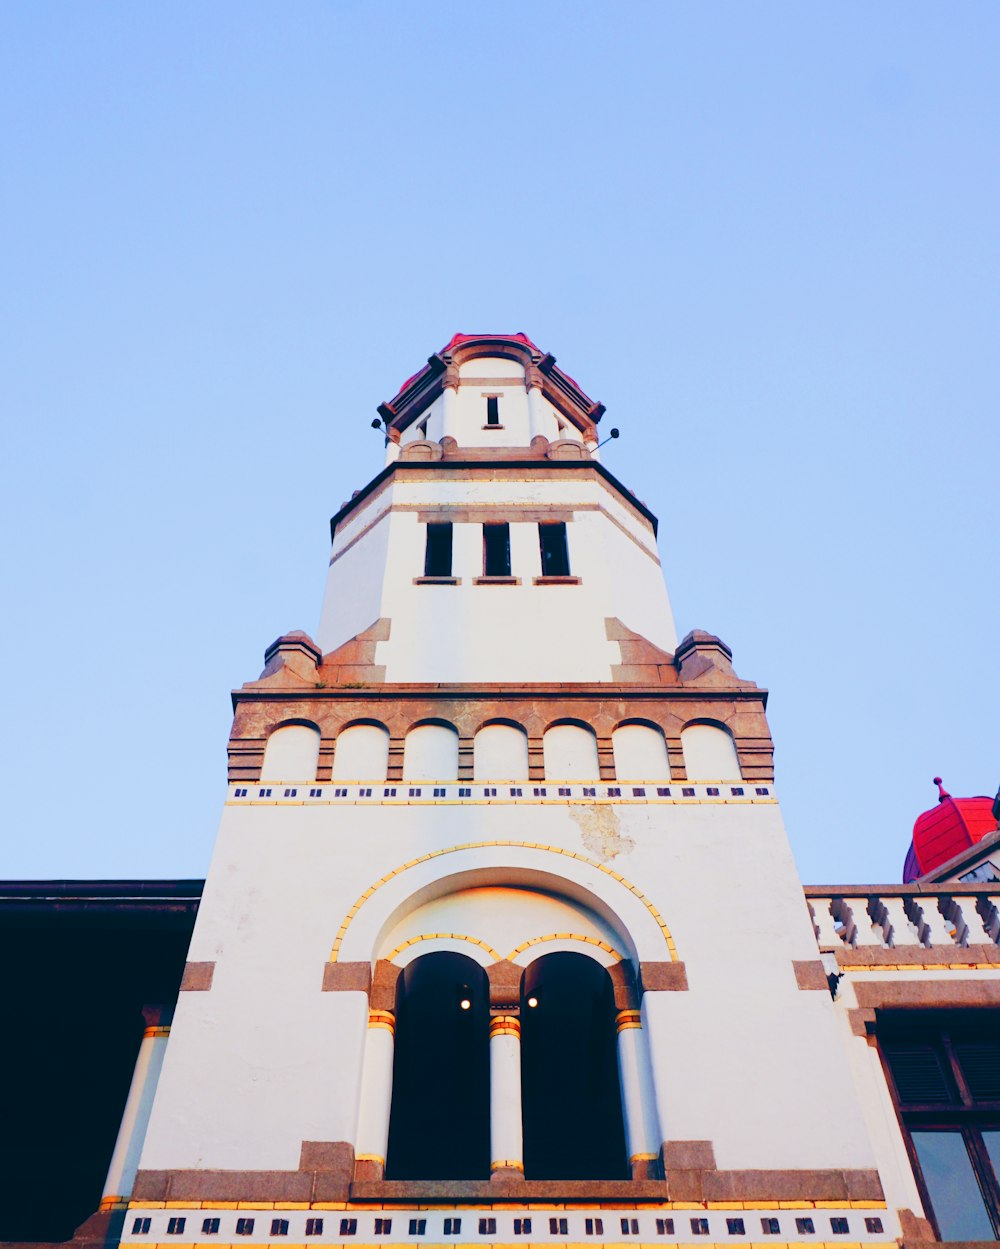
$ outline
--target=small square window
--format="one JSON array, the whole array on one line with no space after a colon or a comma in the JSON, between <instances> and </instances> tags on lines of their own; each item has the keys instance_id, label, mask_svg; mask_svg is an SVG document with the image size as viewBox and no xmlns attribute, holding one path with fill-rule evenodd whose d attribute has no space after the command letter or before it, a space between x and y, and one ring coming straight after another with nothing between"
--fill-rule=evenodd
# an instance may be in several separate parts
<instances>
[{"instance_id":1,"label":"small square window","mask_svg":"<svg viewBox=\"0 0 1000 1249\"><path fill-rule=\"evenodd\" d=\"M682 797L695 797L695 789L692 787L682 787Z\"/></svg>"},{"instance_id":2,"label":"small square window","mask_svg":"<svg viewBox=\"0 0 1000 1249\"><path fill-rule=\"evenodd\" d=\"M727 1230L730 1235L745 1235L745 1221L741 1218L726 1218Z\"/></svg>"},{"instance_id":3,"label":"small square window","mask_svg":"<svg viewBox=\"0 0 1000 1249\"><path fill-rule=\"evenodd\" d=\"M314 798L322 796L322 788L310 788L309 796Z\"/></svg>"},{"instance_id":4,"label":"small square window","mask_svg":"<svg viewBox=\"0 0 1000 1249\"><path fill-rule=\"evenodd\" d=\"M595 787L583 787L583 797L596 797L596 791Z\"/></svg>"},{"instance_id":5,"label":"small square window","mask_svg":"<svg viewBox=\"0 0 1000 1249\"><path fill-rule=\"evenodd\" d=\"M289 1229L289 1220L280 1218L273 1218L271 1224L270 1231L270 1235L275 1236L287 1236Z\"/></svg>"},{"instance_id":6,"label":"small square window","mask_svg":"<svg viewBox=\"0 0 1000 1249\"><path fill-rule=\"evenodd\" d=\"M657 787L657 797L671 797L671 792L669 787Z\"/></svg>"},{"instance_id":7,"label":"small square window","mask_svg":"<svg viewBox=\"0 0 1000 1249\"><path fill-rule=\"evenodd\" d=\"M674 1235L674 1220L671 1218L656 1218L656 1230L658 1235Z\"/></svg>"},{"instance_id":8,"label":"small square window","mask_svg":"<svg viewBox=\"0 0 1000 1249\"><path fill-rule=\"evenodd\" d=\"M151 1225L151 1219L148 1217L136 1217L133 1223L132 1230L133 1235L150 1233Z\"/></svg>"},{"instance_id":9,"label":"small square window","mask_svg":"<svg viewBox=\"0 0 1000 1249\"><path fill-rule=\"evenodd\" d=\"M549 1218L549 1228L550 1234L554 1234L568 1235L568 1220L565 1218L553 1218Z\"/></svg>"},{"instance_id":10,"label":"small square window","mask_svg":"<svg viewBox=\"0 0 1000 1249\"><path fill-rule=\"evenodd\" d=\"M744 795L744 788L739 786L730 788L731 796L740 797Z\"/></svg>"},{"instance_id":11,"label":"small square window","mask_svg":"<svg viewBox=\"0 0 1000 1249\"><path fill-rule=\"evenodd\" d=\"M706 792L708 796L718 797L720 793L719 787L711 787L707 787Z\"/></svg>"},{"instance_id":12,"label":"small square window","mask_svg":"<svg viewBox=\"0 0 1000 1249\"><path fill-rule=\"evenodd\" d=\"M510 797L514 797L518 798L523 796L523 792L522 788L518 787L511 787L509 793L510 791Z\"/></svg>"},{"instance_id":13,"label":"small square window","mask_svg":"<svg viewBox=\"0 0 1000 1249\"><path fill-rule=\"evenodd\" d=\"M306 1220L305 1235L322 1235L324 1228L324 1221L322 1217L318 1218L313 1217Z\"/></svg>"},{"instance_id":14,"label":"small square window","mask_svg":"<svg viewBox=\"0 0 1000 1249\"><path fill-rule=\"evenodd\" d=\"M645 787L632 787L632 797L646 797L646 791Z\"/></svg>"},{"instance_id":15,"label":"small square window","mask_svg":"<svg viewBox=\"0 0 1000 1249\"><path fill-rule=\"evenodd\" d=\"M420 797L422 794L422 789L419 787L410 787L408 793L408 797Z\"/></svg>"},{"instance_id":16,"label":"small square window","mask_svg":"<svg viewBox=\"0 0 1000 1249\"><path fill-rule=\"evenodd\" d=\"M338 798L342 798L347 796L347 792L346 788L334 788L334 797Z\"/></svg>"},{"instance_id":17,"label":"small square window","mask_svg":"<svg viewBox=\"0 0 1000 1249\"><path fill-rule=\"evenodd\" d=\"M530 1235L532 1231L532 1221L530 1217L527 1218L514 1218L514 1233L517 1235Z\"/></svg>"},{"instance_id":18,"label":"small square window","mask_svg":"<svg viewBox=\"0 0 1000 1249\"><path fill-rule=\"evenodd\" d=\"M171 1217L168 1221L167 1234L174 1235L182 1234L186 1226L186 1218L182 1216L180 1217Z\"/></svg>"},{"instance_id":19,"label":"small square window","mask_svg":"<svg viewBox=\"0 0 1000 1249\"><path fill-rule=\"evenodd\" d=\"M438 798L442 798L446 796L446 789L443 787L437 787L433 789L433 797Z\"/></svg>"},{"instance_id":20,"label":"small square window","mask_svg":"<svg viewBox=\"0 0 1000 1249\"><path fill-rule=\"evenodd\" d=\"M691 1218L691 1230L694 1235L709 1235L709 1226L707 1218Z\"/></svg>"},{"instance_id":21,"label":"small square window","mask_svg":"<svg viewBox=\"0 0 1000 1249\"><path fill-rule=\"evenodd\" d=\"M844 1235L849 1233L849 1226L847 1217L831 1217L831 1230L833 1234Z\"/></svg>"},{"instance_id":22,"label":"small square window","mask_svg":"<svg viewBox=\"0 0 1000 1249\"><path fill-rule=\"evenodd\" d=\"M494 797L498 794L496 788L487 787L483 789L484 797Z\"/></svg>"},{"instance_id":23,"label":"small square window","mask_svg":"<svg viewBox=\"0 0 1000 1249\"><path fill-rule=\"evenodd\" d=\"M609 787L607 790L607 797L621 797L621 791L620 787Z\"/></svg>"},{"instance_id":24,"label":"small square window","mask_svg":"<svg viewBox=\"0 0 1000 1249\"><path fill-rule=\"evenodd\" d=\"M376 1218L374 1230L376 1235L387 1235L391 1233L392 1225L392 1218Z\"/></svg>"},{"instance_id":25,"label":"small square window","mask_svg":"<svg viewBox=\"0 0 1000 1249\"><path fill-rule=\"evenodd\" d=\"M413 1218L409 1220L408 1235L424 1235L426 1232L426 1219Z\"/></svg>"},{"instance_id":26,"label":"small square window","mask_svg":"<svg viewBox=\"0 0 1000 1249\"><path fill-rule=\"evenodd\" d=\"M562 797L567 797L571 796L571 788L567 787L560 787L558 790L558 795Z\"/></svg>"},{"instance_id":27,"label":"small square window","mask_svg":"<svg viewBox=\"0 0 1000 1249\"><path fill-rule=\"evenodd\" d=\"M262 798L271 796L272 792L271 788L260 788L258 796Z\"/></svg>"},{"instance_id":28,"label":"small square window","mask_svg":"<svg viewBox=\"0 0 1000 1249\"><path fill-rule=\"evenodd\" d=\"M797 1217L795 1220L796 1230L798 1234L809 1235L815 1234L815 1226L813 1218L809 1217Z\"/></svg>"},{"instance_id":29,"label":"small square window","mask_svg":"<svg viewBox=\"0 0 1000 1249\"><path fill-rule=\"evenodd\" d=\"M761 1222L762 1232L766 1235L776 1235L780 1234L780 1226L778 1218L768 1217L762 1217Z\"/></svg>"},{"instance_id":30,"label":"small square window","mask_svg":"<svg viewBox=\"0 0 1000 1249\"><path fill-rule=\"evenodd\" d=\"M220 1227L220 1219L216 1217L212 1217L203 1219L201 1231L203 1235L214 1235L219 1233Z\"/></svg>"},{"instance_id":31,"label":"small square window","mask_svg":"<svg viewBox=\"0 0 1000 1249\"><path fill-rule=\"evenodd\" d=\"M496 1234L496 1218L479 1218L479 1234Z\"/></svg>"},{"instance_id":32,"label":"small square window","mask_svg":"<svg viewBox=\"0 0 1000 1249\"><path fill-rule=\"evenodd\" d=\"M284 797L288 798L297 796L297 788L286 788L284 792Z\"/></svg>"},{"instance_id":33,"label":"small square window","mask_svg":"<svg viewBox=\"0 0 1000 1249\"><path fill-rule=\"evenodd\" d=\"M255 1220L251 1217L239 1217L236 1223L236 1234L241 1235L250 1235L254 1232Z\"/></svg>"},{"instance_id":34,"label":"small square window","mask_svg":"<svg viewBox=\"0 0 1000 1249\"><path fill-rule=\"evenodd\" d=\"M591 1218L586 1218L585 1223L586 1235L603 1235L603 1220L600 1218L595 1219Z\"/></svg>"},{"instance_id":35,"label":"small square window","mask_svg":"<svg viewBox=\"0 0 1000 1249\"><path fill-rule=\"evenodd\" d=\"M234 796L240 798L246 797L248 792L246 788L236 788Z\"/></svg>"},{"instance_id":36,"label":"small square window","mask_svg":"<svg viewBox=\"0 0 1000 1249\"><path fill-rule=\"evenodd\" d=\"M638 1225L638 1219L621 1218L620 1222L621 1228L621 1232L626 1235L637 1235L639 1230Z\"/></svg>"},{"instance_id":37,"label":"small square window","mask_svg":"<svg viewBox=\"0 0 1000 1249\"><path fill-rule=\"evenodd\" d=\"M547 792L546 788L542 787L535 787L533 790L533 797L543 797L547 796Z\"/></svg>"},{"instance_id":38,"label":"small square window","mask_svg":"<svg viewBox=\"0 0 1000 1249\"><path fill-rule=\"evenodd\" d=\"M340 1221L340 1229L339 1234L342 1236L352 1236L356 1234L357 1230L357 1220L352 1218L342 1218Z\"/></svg>"},{"instance_id":39,"label":"small square window","mask_svg":"<svg viewBox=\"0 0 1000 1249\"><path fill-rule=\"evenodd\" d=\"M757 796L768 796L769 791L767 787L756 787L755 792Z\"/></svg>"},{"instance_id":40,"label":"small square window","mask_svg":"<svg viewBox=\"0 0 1000 1249\"><path fill-rule=\"evenodd\" d=\"M465 787L460 787L458 791L458 796L461 798L467 798L471 797L471 788Z\"/></svg>"},{"instance_id":41,"label":"small square window","mask_svg":"<svg viewBox=\"0 0 1000 1249\"><path fill-rule=\"evenodd\" d=\"M372 788L361 788L359 791L359 797L366 798L370 798L372 795Z\"/></svg>"},{"instance_id":42,"label":"small square window","mask_svg":"<svg viewBox=\"0 0 1000 1249\"><path fill-rule=\"evenodd\" d=\"M445 1218L444 1223L444 1235L457 1235L461 1233L462 1222L461 1218Z\"/></svg>"},{"instance_id":43,"label":"small square window","mask_svg":"<svg viewBox=\"0 0 1000 1249\"><path fill-rule=\"evenodd\" d=\"M385 788L383 791L383 797L396 797L396 788Z\"/></svg>"},{"instance_id":44,"label":"small square window","mask_svg":"<svg viewBox=\"0 0 1000 1249\"><path fill-rule=\"evenodd\" d=\"M880 1234L884 1231L882 1219L878 1217L866 1217L865 1222L866 1230L870 1233Z\"/></svg>"}]
</instances>

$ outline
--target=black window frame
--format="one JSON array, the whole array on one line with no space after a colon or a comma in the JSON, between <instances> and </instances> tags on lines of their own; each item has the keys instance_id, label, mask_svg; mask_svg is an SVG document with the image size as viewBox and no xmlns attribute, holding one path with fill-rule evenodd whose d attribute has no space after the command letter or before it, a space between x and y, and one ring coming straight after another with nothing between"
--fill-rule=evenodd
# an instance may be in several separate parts
<instances>
[{"instance_id":1,"label":"black window frame","mask_svg":"<svg viewBox=\"0 0 1000 1249\"><path fill-rule=\"evenodd\" d=\"M439 522L427 522L424 567L424 577L453 577L453 523L449 521Z\"/></svg>"},{"instance_id":2,"label":"black window frame","mask_svg":"<svg viewBox=\"0 0 1000 1249\"><path fill-rule=\"evenodd\" d=\"M510 522L483 523L483 578L511 578L510 529Z\"/></svg>"},{"instance_id":3,"label":"black window frame","mask_svg":"<svg viewBox=\"0 0 1000 1249\"><path fill-rule=\"evenodd\" d=\"M487 402L486 426L490 428L501 428L501 423L499 413L499 395L486 396Z\"/></svg>"},{"instance_id":4,"label":"black window frame","mask_svg":"<svg viewBox=\"0 0 1000 1249\"><path fill-rule=\"evenodd\" d=\"M538 524L542 577L570 577L572 574L569 556L567 525L565 521L545 521Z\"/></svg>"}]
</instances>

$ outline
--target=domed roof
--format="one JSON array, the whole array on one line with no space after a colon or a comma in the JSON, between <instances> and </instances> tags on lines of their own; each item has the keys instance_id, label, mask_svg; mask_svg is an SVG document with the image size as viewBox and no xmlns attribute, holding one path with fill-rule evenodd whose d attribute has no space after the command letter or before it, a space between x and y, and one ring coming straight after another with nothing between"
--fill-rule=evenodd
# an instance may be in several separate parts
<instances>
[{"instance_id":1,"label":"domed roof","mask_svg":"<svg viewBox=\"0 0 1000 1249\"><path fill-rule=\"evenodd\" d=\"M955 799L943 788L941 778L937 777L933 781L940 788L937 806L919 815L913 827L913 840L904 865L904 882L907 883L930 872L979 842L988 834L997 830L997 820L993 813L994 799L982 796Z\"/></svg>"}]
</instances>

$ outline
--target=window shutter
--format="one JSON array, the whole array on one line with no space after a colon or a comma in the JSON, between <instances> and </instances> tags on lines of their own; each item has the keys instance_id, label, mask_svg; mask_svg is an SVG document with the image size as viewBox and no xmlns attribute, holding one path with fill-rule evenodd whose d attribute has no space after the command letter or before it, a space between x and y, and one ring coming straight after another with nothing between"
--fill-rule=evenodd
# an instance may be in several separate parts
<instances>
[{"instance_id":1,"label":"window shutter","mask_svg":"<svg viewBox=\"0 0 1000 1249\"><path fill-rule=\"evenodd\" d=\"M955 1040L954 1049L974 1101L1000 1101L1000 1040L973 1041Z\"/></svg>"},{"instance_id":2,"label":"window shutter","mask_svg":"<svg viewBox=\"0 0 1000 1249\"><path fill-rule=\"evenodd\" d=\"M924 1041L906 1041L888 1040L883 1045L901 1103L917 1104L950 1104L953 1100L949 1086L938 1051L932 1043Z\"/></svg>"}]
</instances>

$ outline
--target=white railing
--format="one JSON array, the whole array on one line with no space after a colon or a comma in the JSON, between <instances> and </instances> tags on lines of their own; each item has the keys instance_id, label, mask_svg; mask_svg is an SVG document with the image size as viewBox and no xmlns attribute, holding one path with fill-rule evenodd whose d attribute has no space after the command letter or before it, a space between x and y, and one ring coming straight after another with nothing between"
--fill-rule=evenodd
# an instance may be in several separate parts
<instances>
[{"instance_id":1,"label":"white railing","mask_svg":"<svg viewBox=\"0 0 1000 1249\"><path fill-rule=\"evenodd\" d=\"M890 886L808 887L804 890L821 952L855 948L901 949L906 947L949 948L1000 944L1000 885L958 885L950 887L910 885Z\"/></svg>"}]
</instances>

